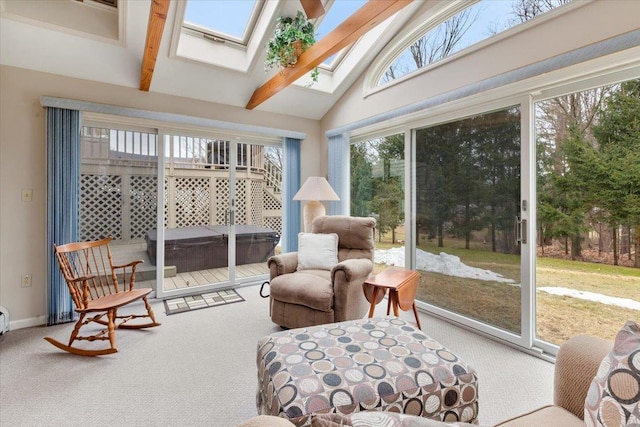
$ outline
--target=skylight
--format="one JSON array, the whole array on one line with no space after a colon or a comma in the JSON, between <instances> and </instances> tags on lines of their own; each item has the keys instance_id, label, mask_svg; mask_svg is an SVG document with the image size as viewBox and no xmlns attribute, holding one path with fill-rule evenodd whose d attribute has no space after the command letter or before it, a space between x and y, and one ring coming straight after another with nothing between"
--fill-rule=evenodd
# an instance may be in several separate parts
<instances>
[{"instance_id":1,"label":"skylight","mask_svg":"<svg viewBox=\"0 0 640 427\"><path fill-rule=\"evenodd\" d=\"M176 18L181 25L174 26L170 50L173 56L239 72L253 79L267 78L261 65L266 55L266 44L272 35L278 16L293 16L303 9L300 0L180 0L176 6ZM338 53L321 65L321 78L312 88L321 92L332 93L341 88L341 84L354 78L353 71L362 70L365 65L360 61L373 49L378 50L382 47L375 42L381 39L388 41L389 35L384 30L392 23L393 19L389 19L378 25L350 46L346 46ZM314 20L316 40L320 41L366 4L366 0L322 0L326 13ZM412 12L418 9L421 2L413 2L399 16L406 21ZM310 82L302 78L293 83L301 87L308 87Z\"/></svg>"},{"instance_id":2,"label":"skylight","mask_svg":"<svg viewBox=\"0 0 640 427\"><path fill-rule=\"evenodd\" d=\"M263 4L263 0L188 0L185 8L184 27L191 29L213 37L217 40L238 42L245 46Z\"/></svg>"},{"instance_id":3,"label":"skylight","mask_svg":"<svg viewBox=\"0 0 640 427\"><path fill-rule=\"evenodd\" d=\"M335 0L331 5L329 9L324 16L321 17L321 21L319 25L316 29L316 39L319 40L328 34L333 30L341 23L367 2L366 0ZM342 52L333 55L325 60L322 65L329 68L333 68L338 59L346 51L346 47Z\"/></svg>"}]
</instances>

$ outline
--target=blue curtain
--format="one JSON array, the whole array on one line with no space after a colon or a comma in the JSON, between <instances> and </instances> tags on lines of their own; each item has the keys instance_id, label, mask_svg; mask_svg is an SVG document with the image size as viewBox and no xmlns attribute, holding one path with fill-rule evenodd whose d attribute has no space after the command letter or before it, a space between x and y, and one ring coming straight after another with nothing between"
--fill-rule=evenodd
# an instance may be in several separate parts
<instances>
[{"instance_id":1,"label":"blue curtain","mask_svg":"<svg viewBox=\"0 0 640 427\"><path fill-rule=\"evenodd\" d=\"M347 134L341 134L329 137L328 146L328 181L340 199L339 201L332 201L328 203L327 211L329 215L348 215L350 210L350 152L349 139Z\"/></svg>"},{"instance_id":2,"label":"blue curtain","mask_svg":"<svg viewBox=\"0 0 640 427\"><path fill-rule=\"evenodd\" d=\"M283 230L282 249L284 253L297 251L298 247L298 234L301 229L301 205L300 201L294 201L293 197L300 188L300 140L293 138L284 138L284 152L283 191L282 195L283 203Z\"/></svg>"},{"instance_id":3,"label":"blue curtain","mask_svg":"<svg viewBox=\"0 0 640 427\"><path fill-rule=\"evenodd\" d=\"M53 250L53 243L58 245L78 240L78 218L80 166L80 111L48 107L46 114L47 176L47 242L48 302L49 307L48 326L74 320L75 314L72 300L65 282L57 264Z\"/></svg>"}]
</instances>

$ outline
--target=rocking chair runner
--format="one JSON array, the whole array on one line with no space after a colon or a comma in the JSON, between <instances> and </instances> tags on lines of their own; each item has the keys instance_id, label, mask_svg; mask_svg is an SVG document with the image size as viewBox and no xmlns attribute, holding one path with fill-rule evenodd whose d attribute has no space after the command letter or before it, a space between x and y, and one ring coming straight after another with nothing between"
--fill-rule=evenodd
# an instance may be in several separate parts
<instances>
[{"instance_id":1,"label":"rocking chair runner","mask_svg":"<svg viewBox=\"0 0 640 427\"><path fill-rule=\"evenodd\" d=\"M54 252L74 303L75 311L80 315L71 334L68 346L50 337L44 337L47 341L61 349L78 355L93 356L116 353L115 340L115 329L138 329L159 326L147 298L152 289L148 288L134 289L136 267L144 261L139 260L123 265L113 265L109 244L111 237L99 241L71 243L54 247ZM138 300L143 300L147 314L118 315L118 308ZM96 350L79 348L72 345L76 340L81 341L109 340L110 347ZM108 327L92 335L79 336L80 328L94 322ZM150 318L150 322L129 324L124 323L137 318ZM122 290L119 280L123 283Z\"/></svg>"}]
</instances>

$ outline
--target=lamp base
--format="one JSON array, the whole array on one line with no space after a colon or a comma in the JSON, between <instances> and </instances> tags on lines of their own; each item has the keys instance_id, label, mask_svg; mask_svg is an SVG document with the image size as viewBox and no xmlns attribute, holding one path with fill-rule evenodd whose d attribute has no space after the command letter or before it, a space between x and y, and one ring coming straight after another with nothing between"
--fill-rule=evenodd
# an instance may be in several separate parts
<instances>
[{"instance_id":1,"label":"lamp base","mask_svg":"<svg viewBox=\"0 0 640 427\"><path fill-rule=\"evenodd\" d=\"M304 224L304 228L305 232L310 233L311 231L311 225L314 219L319 216L326 215L326 211L325 207L321 202L317 201L309 201L304 205L303 212Z\"/></svg>"}]
</instances>

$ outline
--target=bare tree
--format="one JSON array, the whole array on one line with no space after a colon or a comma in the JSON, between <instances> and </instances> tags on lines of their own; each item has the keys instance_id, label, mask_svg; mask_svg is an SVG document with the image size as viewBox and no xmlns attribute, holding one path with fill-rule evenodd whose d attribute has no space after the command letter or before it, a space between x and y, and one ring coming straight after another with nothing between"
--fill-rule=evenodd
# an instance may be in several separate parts
<instances>
[{"instance_id":1,"label":"bare tree","mask_svg":"<svg viewBox=\"0 0 640 427\"><path fill-rule=\"evenodd\" d=\"M602 87L562 96L537 103L539 126L543 126L548 138L554 141L554 147L556 151L560 149L562 142L566 139L568 130L573 126L589 141L593 144L597 143L592 133L591 128L598 112L611 91L611 87ZM566 166L560 156L554 160L554 169L556 173L562 173Z\"/></svg>"},{"instance_id":2,"label":"bare tree","mask_svg":"<svg viewBox=\"0 0 640 427\"><path fill-rule=\"evenodd\" d=\"M419 69L446 57L455 52L460 46L460 41L477 20L480 13L482 12L480 8L470 7L457 14L430 31L415 42L392 63L381 78L381 84L395 79L414 70ZM491 22L485 30L490 34L497 34L502 29L514 26L572 1L573 0L512 0L512 15L503 22Z\"/></svg>"},{"instance_id":3,"label":"bare tree","mask_svg":"<svg viewBox=\"0 0 640 427\"><path fill-rule=\"evenodd\" d=\"M468 8L444 22L434 29L430 31L415 42L410 46L408 52L403 53L387 70L382 78L382 82L387 82L392 80L415 69L419 69L427 65L449 56L455 49L461 39L473 24L478 16L478 12Z\"/></svg>"},{"instance_id":4,"label":"bare tree","mask_svg":"<svg viewBox=\"0 0 640 427\"><path fill-rule=\"evenodd\" d=\"M560 6L571 2L573 0L513 0L512 9L513 9L514 21L512 24L524 22Z\"/></svg>"},{"instance_id":5,"label":"bare tree","mask_svg":"<svg viewBox=\"0 0 640 427\"><path fill-rule=\"evenodd\" d=\"M477 18L478 12L473 13L471 9L468 8L449 19L435 29L424 36L414 43L410 48L412 55L417 67L421 68L431 63L449 56Z\"/></svg>"},{"instance_id":6,"label":"bare tree","mask_svg":"<svg viewBox=\"0 0 640 427\"><path fill-rule=\"evenodd\" d=\"M396 79L396 74L395 70L397 69L398 65L398 61L395 61L395 62L391 64L389 68L385 71L385 73L382 78L382 82L386 82L391 81Z\"/></svg>"},{"instance_id":7,"label":"bare tree","mask_svg":"<svg viewBox=\"0 0 640 427\"><path fill-rule=\"evenodd\" d=\"M282 170L284 165L283 154L283 150L281 147L269 146L264 146L264 155L266 159L267 159Z\"/></svg>"}]
</instances>

